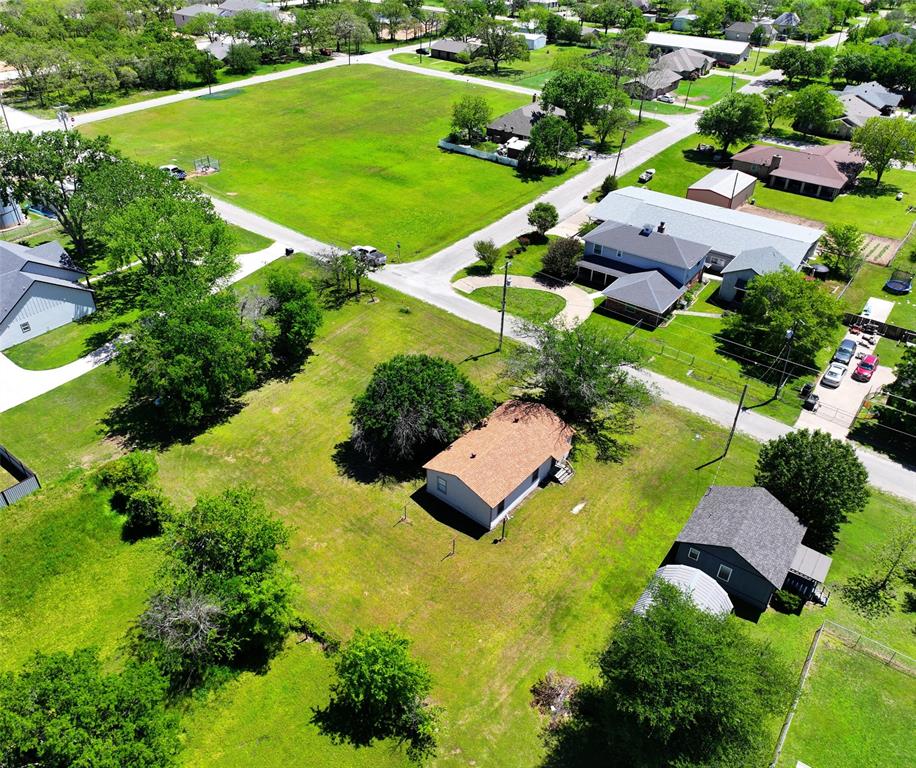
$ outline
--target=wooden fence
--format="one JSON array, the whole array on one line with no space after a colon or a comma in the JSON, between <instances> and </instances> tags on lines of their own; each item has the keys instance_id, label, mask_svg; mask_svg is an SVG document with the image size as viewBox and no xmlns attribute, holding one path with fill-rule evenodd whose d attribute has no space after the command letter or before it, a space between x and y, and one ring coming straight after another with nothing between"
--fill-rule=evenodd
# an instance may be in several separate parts
<instances>
[{"instance_id":1,"label":"wooden fence","mask_svg":"<svg viewBox=\"0 0 916 768\"><path fill-rule=\"evenodd\" d=\"M874 329L882 337L897 341L902 340L906 342L916 342L916 331L899 326L891 325L887 323L876 321L865 316L852 313L845 313L843 323L848 326L855 325L862 327L867 326Z\"/></svg>"},{"instance_id":2,"label":"wooden fence","mask_svg":"<svg viewBox=\"0 0 916 768\"><path fill-rule=\"evenodd\" d=\"M41 487L37 477L29 468L14 456L4 447L0 444L0 467L11 475L17 482L13 485L0 492L0 507L8 506Z\"/></svg>"}]
</instances>

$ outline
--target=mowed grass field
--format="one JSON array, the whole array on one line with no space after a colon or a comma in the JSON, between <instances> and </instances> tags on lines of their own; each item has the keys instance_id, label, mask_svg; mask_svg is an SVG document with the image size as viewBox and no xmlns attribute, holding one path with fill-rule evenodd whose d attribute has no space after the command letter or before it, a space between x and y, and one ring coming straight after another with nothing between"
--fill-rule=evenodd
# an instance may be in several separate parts
<instances>
[{"instance_id":1,"label":"mowed grass field","mask_svg":"<svg viewBox=\"0 0 916 768\"><path fill-rule=\"evenodd\" d=\"M891 667L863 652L850 649L826 633L822 638L790 729L779 764L780 768L794 768L797 760L813 766L830 766L834 768L896 768L908 762L916 750L916 678Z\"/></svg>"},{"instance_id":2,"label":"mowed grass field","mask_svg":"<svg viewBox=\"0 0 916 768\"><path fill-rule=\"evenodd\" d=\"M500 356L491 353L496 335L380 286L377 303L355 302L328 314L304 371L288 381L270 383L248 395L241 413L188 443L159 454L160 479L169 497L184 506L198 495L246 482L260 490L269 507L290 526L292 538L286 557L299 581L298 611L344 639L357 627L396 627L414 640L414 652L429 664L435 681L434 700L446 708L437 766L493 765L534 768L541 757L541 721L530 705L530 685L552 668L583 680L593 677L592 654L606 643L614 621L630 609L708 484L750 484L758 446L738 434L725 461L700 467L720 454L727 431L661 402L641 413L632 454L620 465L595 463L586 452L575 460L576 475L568 485L547 487L530 498L509 523L507 541L495 546L492 535L473 538L427 512L414 495L423 482L367 482L343 473L333 457L347 434L350 399L363 390L375 364L401 351L445 355L495 398L507 397ZM129 545L120 538L120 522L88 481L87 470L119 448L98 429L101 417L124 398L125 383L108 366L0 416L3 442L40 473L44 488L0 516L0 669L16 669L32 651L98 645L113 665L120 662L124 634L142 607L161 557L154 540ZM310 725L311 708L326 703L332 661L293 637L265 675L246 674L189 706L183 720L185 766L289 766L291 753L300 755L305 765L349 767L406 765L389 743L362 750L333 745ZM845 526L830 577L844 578L867 561L869 548L886 537L894 514L913 513L912 506L875 495L867 511ZM826 609L792 617L769 613L747 630L770 637L799 669L813 630L824 616L855 626L856 620L836 597ZM912 654L908 617L897 614L862 629ZM67 412L68 430L59 430L60 412ZM263 270L244 282L262 285ZM296 256L291 262L308 271L309 263ZM406 509L411 523L397 524ZM455 539L456 555L446 559Z\"/></svg>"},{"instance_id":3,"label":"mowed grass field","mask_svg":"<svg viewBox=\"0 0 916 768\"><path fill-rule=\"evenodd\" d=\"M528 96L368 65L356 65L327 70L249 88L230 99L217 100L196 99L91 124L82 129L89 134L111 134L114 145L133 157L158 165L173 162L192 169L194 159L207 155L219 159L221 171L194 181L207 191L323 241L345 247L369 243L396 259L399 248L402 261L428 255L493 221L574 175L581 166L573 166L562 175L528 179L501 165L439 150L436 143L450 132L452 105L464 94L484 95L496 116L528 103Z\"/></svg>"}]
</instances>

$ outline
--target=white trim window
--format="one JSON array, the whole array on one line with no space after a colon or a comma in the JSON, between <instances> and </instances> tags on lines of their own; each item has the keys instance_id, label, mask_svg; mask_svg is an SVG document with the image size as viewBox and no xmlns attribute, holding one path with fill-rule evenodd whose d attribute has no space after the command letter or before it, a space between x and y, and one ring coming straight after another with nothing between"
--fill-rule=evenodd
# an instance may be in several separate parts
<instances>
[{"instance_id":1,"label":"white trim window","mask_svg":"<svg viewBox=\"0 0 916 768\"><path fill-rule=\"evenodd\" d=\"M30 323L28 322L22 322L24 323L20 323L20 329L23 334L28 333L31 331Z\"/></svg>"},{"instance_id":2,"label":"white trim window","mask_svg":"<svg viewBox=\"0 0 916 768\"><path fill-rule=\"evenodd\" d=\"M593 254L598 256L602 255L602 247L599 243L594 243L593 246Z\"/></svg>"},{"instance_id":3,"label":"white trim window","mask_svg":"<svg viewBox=\"0 0 916 768\"><path fill-rule=\"evenodd\" d=\"M690 547L688 550L688 559L694 561L698 561L700 557L700 552L697 548Z\"/></svg>"},{"instance_id":4,"label":"white trim window","mask_svg":"<svg viewBox=\"0 0 916 768\"><path fill-rule=\"evenodd\" d=\"M441 476L437 476L437 490L443 494L447 494L447 479Z\"/></svg>"},{"instance_id":5,"label":"white trim window","mask_svg":"<svg viewBox=\"0 0 916 768\"><path fill-rule=\"evenodd\" d=\"M732 574L732 568L729 567L722 564L720 564L717 574L717 578L722 581L728 583Z\"/></svg>"}]
</instances>

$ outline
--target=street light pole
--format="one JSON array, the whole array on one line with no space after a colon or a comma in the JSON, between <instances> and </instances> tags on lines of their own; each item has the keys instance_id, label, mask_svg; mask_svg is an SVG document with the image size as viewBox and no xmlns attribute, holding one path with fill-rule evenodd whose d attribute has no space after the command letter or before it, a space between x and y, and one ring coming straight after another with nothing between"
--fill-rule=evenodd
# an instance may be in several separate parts
<instances>
[{"instance_id":1,"label":"street light pole","mask_svg":"<svg viewBox=\"0 0 916 768\"><path fill-rule=\"evenodd\" d=\"M504 265L504 280L501 307L501 315L499 336L498 347L497 351L501 352L503 344L505 319L507 298L507 290L509 286L508 269L511 263L511 258L508 257Z\"/></svg>"}]
</instances>

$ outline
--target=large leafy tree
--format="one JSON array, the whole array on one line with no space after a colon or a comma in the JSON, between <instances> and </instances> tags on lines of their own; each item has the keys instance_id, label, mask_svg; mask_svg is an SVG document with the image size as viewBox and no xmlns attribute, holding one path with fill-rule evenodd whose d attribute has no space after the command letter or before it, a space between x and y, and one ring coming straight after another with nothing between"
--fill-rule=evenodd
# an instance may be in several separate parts
<instances>
[{"instance_id":1,"label":"large leafy tree","mask_svg":"<svg viewBox=\"0 0 916 768\"><path fill-rule=\"evenodd\" d=\"M571 718L549 733L547 766L592 765L596 756L614 755L618 764L646 768L664 765L697 768L763 764L770 756L772 727L783 714L794 689L793 674L771 645L749 636L739 618L713 615L703 612L675 586L659 581L652 585L653 601L644 614L630 614L621 619L613 633L611 643L598 657L599 681L579 688L574 698Z\"/></svg>"},{"instance_id":2,"label":"large leafy tree","mask_svg":"<svg viewBox=\"0 0 916 768\"><path fill-rule=\"evenodd\" d=\"M270 299L268 313L276 323L278 332L274 342L274 357L278 360L282 360L286 368L293 370L298 369L306 359L315 335L322 321L322 312L316 291L308 280L291 269L274 270L268 275L267 288Z\"/></svg>"},{"instance_id":3,"label":"large leafy tree","mask_svg":"<svg viewBox=\"0 0 916 768\"><path fill-rule=\"evenodd\" d=\"M615 89L620 87L621 81L625 82L648 71L650 64L648 45L644 42L645 36L645 31L637 27L625 28L618 36L607 41L602 47L597 56L590 60L591 66L595 70L604 74L610 78Z\"/></svg>"},{"instance_id":4,"label":"large leafy tree","mask_svg":"<svg viewBox=\"0 0 916 768\"><path fill-rule=\"evenodd\" d=\"M576 144L576 133L573 127L565 120L557 115L550 114L544 116L533 125L527 155L528 162L536 166L551 161L558 167L563 154L575 148Z\"/></svg>"},{"instance_id":5,"label":"large leafy tree","mask_svg":"<svg viewBox=\"0 0 916 768\"><path fill-rule=\"evenodd\" d=\"M391 631L374 630L366 632L357 630L352 640L343 647L335 663L336 678L331 687L331 701L326 708L316 711L315 722L336 740L344 740L360 746L367 746L378 740L392 738L407 745L407 755L414 762L422 762L435 753L438 711L426 704L431 688L431 678L425 665L409 656L409 640Z\"/></svg>"},{"instance_id":6,"label":"large leafy tree","mask_svg":"<svg viewBox=\"0 0 916 768\"><path fill-rule=\"evenodd\" d=\"M791 108L796 127L805 135L813 133L824 133L828 131L832 122L844 113L844 107L836 96L832 94L827 86L816 84L811 84L800 90L792 97Z\"/></svg>"},{"instance_id":7,"label":"large leafy tree","mask_svg":"<svg viewBox=\"0 0 916 768\"><path fill-rule=\"evenodd\" d=\"M856 612L871 620L890 614L897 605L897 586L906 580L912 583L916 565L916 520L902 517L895 525L889 538L873 551L870 563L866 570L856 573L842 587L842 595Z\"/></svg>"},{"instance_id":8,"label":"large leafy tree","mask_svg":"<svg viewBox=\"0 0 916 768\"><path fill-rule=\"evenodd\" d=\"M697 123L698 133L718 139L726 153L732 144L739 142L750 141L759 137L765 125L765 113L763 99L755 94L732 93L702 113Z\"/></svg>"},{"instance_id":9,"label":"large leafy tree","mask_svg":"<svg viewBox=\"0 0 916 768\"><path fill-rule=\"evenodd\" d=\"M492 113L491 107L485 98L479 95L467 94L460 97L452 106L452 128L455 133L464 137L467 142L472 143L480 140L486 133L487 126L491 119Z\"/></svg>"},{"instance_id":10,"label":"large leafy tree","mask_svg":"<svg viewBox=\"0 0 916 768\"><path fill-rule=\"evenodd\" d=\"M726 317L722 337L728 342L736 342L740 347L728 347L741 357L754 359L771 366L780 359L807 366L813 366L818 352L832 341L842 315L839 303L818 284L785 267L779 271L755 277L748 286L745 297L738 311ZM788 331L792 331L791 345L786 344Z\"/></svg>"},{"instance_id":11,"label":"large leafy tree","mask_svg":"<svg viewBox=\"0 0 916 768\"><path fill-rule=\"evenodd\" d=\"M789 115L791 111L792 98L788 91L782 88L772 87L765 89L761 95L764 105L764 112L767 130L772 130L775 122L781 117Z\"/></svg>"},{"instance_id":12,"label":"large leafy tree","mask_svg":"<svg viewBox=\"0 0 916 768\"><path fill-rule=\"evenodd\" d=\"M203 198L188 200L169 195L161 195L154 197L142 197L134 200L110 216L104 226L103 235L111 260L124 267L139 261L149 277L157 282L166 279L196 282L210 288L218 279L231 275L237 266L232 250L232 236L227 224L216 214L210 201Z\"/></svg>"},{"instance_id":13,"label":"large leafy tree","mask_svg":"<svg viewBox=\"0 0 916 768\"><path fill-rule=\"evenodd\" d=\"M450 37L466 41L474 36L481 23L488 15L484 0L445 0L446 18L443 30L444 34Z\"/></svg>"},{"instance_id":14,"label":"large leafy tree","mask_svg":"<svg viewBox=\"0 0 916 768\"><path fill-rule=\"evenodd\" d=\"M497 21L493 19L485 19L478 28L477 36L484 47L481 55L492 63L494 73L498 73L500 64L521 60L527 60L529 56L528 49L523 39L519 37L514 27L508 22Z\"/></svg>"},{"instance_id":15,"label":"large leafy tree","mask_svg":"<svg viewBox=\"0 0 916 768\"><path fill-rule=\"evenodd\" d=\"M376 366L365 392L354 399L351 415L352 436L355 447L369 458L392 462L410 462L444 446L456 439L465 429L488 414L493 404L453 364L443 359L421 354L411 355L398 355Z\"/></svg>"},{"instance_id":16,"label":"large leafy tree","mask_svg":"<svg viewBox=\"0 0 916 768\"><path fill-rule=\"evenodd\" d=\"M895 380L884 387L886 402L877 408L877 418L880 424L898 431L896 439L901 443L916 447L916 347L909 346L905 350L895 369Z\"/></svg>"},{"instance_id":17,"label":"large leafy tree","mask_svg":"<svg viewBox=\"0 0 916 768\"><path fill-rule=\"evenodd\" d=\"M174 514L166 528L164 544L167 558L160 576L160 587L135 627L134 650L139 657L154 661L170 676L173 686L181 688L205 678L212 665L260 665L281 648L293 620L291 579L279 553L288 543L288 532L283 523L273 517L253 490L242 487L198 499L191 509Z\"/></svg>"},{"instance_id":18,"label":"large leafy tree","mask_svg":"<svg viewBox=\"0 0 916 768\"><path fill-rule=\"evenodd\" d=\"M609 135L623 129L629 124L631 117L629 109L630 99L626 93L615 88L606 97L604 103L600 104L590 122L594 127L599 143L599 147L603 148Z\"/></svg>"},{"instance_id":19,"label":"large leafy tree","mask_svg":"<svg viewBox=\"0 0 916 768\"><path fill-rule=\"evenodd\" d=\"M167 283L151 300L151 305L141 316L134 328L131 339L120 344L117 366L131 378L131 398L138 403L148 403L155 409L157 423L173 434L195 429L226 412L235 399L254 384L257 378L258 351L251 324L241 317L235 294L227 291L213 293Z\"/></svg>"},{"instance_id":20,"label":"large leafy tree","mask_svg":"<svg viewBox=\"0 0 916 768\"><path fill-rule=\"evenodd\" d=\"M531 341L531 345L520 345L509 360L509 376L525 394L542 402L579 430L579 434L592 442L601 460L619 460L627 448L619 437L634 430L636 413L649 399L645 386L634 378L628 369L639 362L639 351L626 342L603 333L589 326L580 326L571 329L533 325L525 326L525 332Z\"/></svg>"},{"instance_id":21,"label":"large leafy tree","mask_svg":"<svg viewBox=\"0 0 916 768\"><path fill-rule=\"evenodd\" d=\"M797 430L764 445L760 452L756 468L755 481L757 485L765 488L800 519L808 528L805 537L805 543L820 551L829 553L835 548L840 524L848 519L848 515L861 511L867 503L869 496L867 471L849 444L821 431Z\"/></svg>"},{"instance_id":22,"label":"large leafy tree","mask_svg":"<svg viewBox=\"0 0 916 768\"><path fill-rule=\"evenodd\" d=\"M904 117L886 118L881 116L867 119L864 125L854 130L851 143L853 149L862 155L869 167L876 175L875 183L879 185L884 172L895 162L902 164L912 163L916 157L916 125Z\"/></svg>"},{"instance_id":23,"label":"large leafy tree","mask_svg":"<svg viewBox=\"0 0 916 768\"><path fill-rule=\"evenodd\" d=\"M851 224L832 224L827 227L825 235L820 244L820 255L825 264L836 274L844 279L848 279L852 277L863 261L864 236L856 225Z\"/></svg>"},{"instance_id":24,"label":"large leafy tree","mask_svg":"<svg viewBox=\"0 0 916 768\"><path fill-rule=\"evenodd\" d=\"M570 69L558 73L546 83L542 91L541 101L544 105L558 107L565 110L566 118L573 127L577 134L581 134L584 127L595 115L600 105L604 104L610 92L610 88L607 79L598 73L580 69Z\"/></svg>"},{"instance_id":25,"label":"large leafy tree","mask_svg":"<svg viewBox=\"0 0 916 768\"><path fill-rule=\"evenodd\" d=\"M0 132L0 164L4 186L8 188L14 199L46 207L57 217L65 233L71 238L73 245L72 256L77 265L88 270L93 260L87 228L94 202L92 191L86 179L117 159L107 137L88 138L75 131L50 131L38 134Z\"/></svg>"},{"instance_id":26,"label":"large leafy tree","mask_svg":"<svg viewBox=\"0 0 916 768\"><path fill-rule=\"evenodd\" d=\"M179 745L177 719L164 708L165 681L152 666L130 663L120 672L106 674L95 650L82 649L71 653L35 654L19 672L0 675L0 764L9 768L91 766L95 768L168 768L177 764Z\"/></svg>"}]
</instances>

